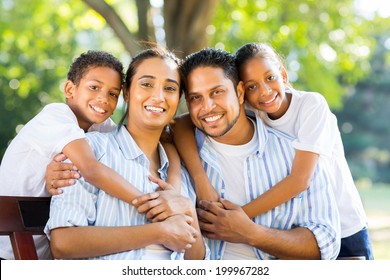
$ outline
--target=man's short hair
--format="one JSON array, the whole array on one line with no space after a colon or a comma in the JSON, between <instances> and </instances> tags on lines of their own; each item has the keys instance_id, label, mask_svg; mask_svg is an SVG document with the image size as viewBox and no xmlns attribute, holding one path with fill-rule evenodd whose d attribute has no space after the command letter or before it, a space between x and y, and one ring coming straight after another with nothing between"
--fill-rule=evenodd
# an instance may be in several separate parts
<instances>
[{"instance_id":1,"label":"man's short hair","mask_svg":"<svg viewBox=\"0 0 390 280\"><path fill-rule=\"evenodd\" d=\"M227 51L220 49L206 48L191 54L186 57L183 63L180 68L185 79L185 83L184 84L186 93L187 91L187 84L186 79L191 72L197 68L202 67L209 67L220 68L224 71L224 76L232 81L235 88L239 82L239 78L237 69L235 65L235 56Z\"/></svg>"}]
</instances>

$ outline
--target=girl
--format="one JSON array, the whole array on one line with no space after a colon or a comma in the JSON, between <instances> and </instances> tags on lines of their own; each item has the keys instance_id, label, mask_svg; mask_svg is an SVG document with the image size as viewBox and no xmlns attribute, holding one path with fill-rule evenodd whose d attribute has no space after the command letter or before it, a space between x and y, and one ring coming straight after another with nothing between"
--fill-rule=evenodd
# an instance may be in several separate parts
<instances>
[{"instance_id":1,"label":"girl","mask_svg":"<svg viewBox=\"0 0 390 280\"><path fill-rule=\"evenodd\" d=\"M288 81L288 75L281 58L270 46L260 43L249 43L238 49L236 53L236 65L245 88L245 96L248 103L248 107L261 116L266 124L296 138L294 142L296 153L290 174L267 192L242 207L250 218L254 217L272 209L298 195L310 185L310 181L318 161L322 160L327 162L334 175L334 192L338 205L341 221L341 229L342 235L340 257L355 256L363 256L367 259L373 259L372 252L367 230L365 213L345 158L341 137L337 125L337 120L330 110L324 98L318 93L298 91L292 88ZM202 199L216 201L218 197L208 180L193 149L190 155L189 141L180 141L188 132L184 132L184 122L178 121L176 127L174 137L175 143L194 181L198 201ZM185 142L185 149L183 149L183 142Z\"/></svg>"}]
</instances>

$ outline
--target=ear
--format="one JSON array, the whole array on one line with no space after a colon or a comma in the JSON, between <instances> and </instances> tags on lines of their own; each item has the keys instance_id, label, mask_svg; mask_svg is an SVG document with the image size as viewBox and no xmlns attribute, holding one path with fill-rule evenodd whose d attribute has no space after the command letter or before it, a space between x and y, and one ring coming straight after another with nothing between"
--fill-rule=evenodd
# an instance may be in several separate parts
<instances>
[{"instance_id":1,"label":"ear","mask_svg":"<svg viewBox=\"0 0 390 280\"><path fill-rule=\"evenodd\" d=\"M287 71L286 71L285 67L283 67L280 69L283 80L283 82L285 85L289 84Z\"/></svg>"},{"instance_id":2,"label":"ear","mask_svg":"<svg viewBox=\"0 0 390 280\"><path fill-rule=\"evenodd\" d=\"M128 103L129 99L129 88L128 88L126 83L123 83L122 88L124 101L127 103Z\"/></svg>"},{"instance_id":3,"label":"ear","mask_svg":"<svg viewBox=\"0 0 390 280\"><path fill-rule=\"evenodd\" d=\"M237 86L237 94L240 104L240 105L244 103L245 97L244 99L245 95L245 90L244 85L242 81L240 81Z\"/></svg>"},{"instance_id":4,"label":"ear","mask_svg":"<svg viewBox=\"0 0 390 280\"><path fill-rule=\"evenodd\" d=\"M75 87L76 87L72 81L69 80L65 83L64 88L64 94L67 100L68 99L69 99L73 97L73 92Z\"/></svg>"}]
</instances>

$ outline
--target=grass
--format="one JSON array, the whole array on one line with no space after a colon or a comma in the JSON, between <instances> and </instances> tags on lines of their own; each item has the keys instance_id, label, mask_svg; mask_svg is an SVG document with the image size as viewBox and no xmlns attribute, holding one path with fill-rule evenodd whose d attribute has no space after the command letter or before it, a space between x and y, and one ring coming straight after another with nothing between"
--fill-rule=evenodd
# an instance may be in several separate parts
<instances>
[{"instance_id":1,"label":"grass","mask_svg":"<svg viewBox=\"0 0 390 280\"><path fill-rule=\"evenodd\" d=\"M373 244L374 258L377 260L390 260L390 185L379 184L379 185L360 187L359 190L368 219L368 225L372 243Z\"/></svg>"}]
</instances>

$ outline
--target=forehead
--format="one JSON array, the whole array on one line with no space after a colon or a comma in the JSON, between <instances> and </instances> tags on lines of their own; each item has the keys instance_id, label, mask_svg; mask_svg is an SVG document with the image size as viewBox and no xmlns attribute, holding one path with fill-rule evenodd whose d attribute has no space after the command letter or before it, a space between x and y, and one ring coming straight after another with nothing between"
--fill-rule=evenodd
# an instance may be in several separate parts
<instances>
[{"instance_id":1,"label":"forehead","mask_svg":"<svg viewBox=\"0 0 390 280\"><path fill-rule=\"evenodd\" d=\"M206 66L208 67L199 67L191 71L189 75L187 76L188 90L189 93L196 92L201 92L221 85L226 86L233 85L232 81L226 77L225 78L224 72L222 68L212 67Z\"/></svg>"},{"instance_id":2,"label":"forehead","mask_svg":"<svg viewBox=\"0 0 390 280\"><path fill-rule=\"evenodd\" d=\"M144 75L148 75L163 79L172 79L179 82L179 77L178 66L174 62L169 59L164 59L156 57L152 57L154 58L149 58L141 62L138 66L135 73L135 77L139 77Z\"/></svg>"}]
</instances>

